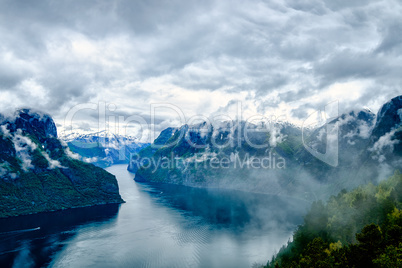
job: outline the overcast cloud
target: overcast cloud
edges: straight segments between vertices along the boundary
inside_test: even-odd
[[[237,101],[241,101],[245,118],[258,113],[265,115],[285,115],[289,121],[300,123],[309,113],[334,100],[339,100],[341,112],[366,106],[376,112],[385,101],[402,93],[402,3],[398,1],[365,1],[361,0],[325,1],[152,1],[32,1],[0,0],[0,112],[22,107],[32,107],[50,113],[62,129],[67,111],[77,104],[102,101],[115,104],[115,115],[139,115],[149,121],[151,103],[169,102],[181,108],[187,118],[195,114],[210,115],[229,108]],[[179,122],[175,113],[166,111],[158,113],[157,130]],[[96,130],[96,121],[79,122],[83,130]]]

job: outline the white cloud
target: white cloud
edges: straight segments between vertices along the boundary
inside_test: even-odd
[[[401,18],[402,4],[397,1],[377,1],[363,5],[358,1],[340,4],[330,2],[286,1],[202,1],[180,1],[138,3],[138,1],[99,1],[103,4],[90,6],[85,1],[73,6],[61,1],[50,5],[46,2],[33,6],[23,2],[3,1],[0,5],[3,15],[0,19],[0,106],[12,108],[27,106],[43,110],[54,116],[57,124],[63,125],[66,112],[78,103],[106,101],[117,105],[117,113],[142,116],[148,121],[151,103],[167,102],[178,106],[188,118],[199,113],[208,116],[215,113],[232,100],[241,100],[245,118],[260,113],[264,115],[285,115],[287,120],[300,124],[308,113],[335,99],[339,100],[340,106],[345,112],[362,103],[375,110],[383,103],[401,92],[402,80],[398,71],[402,66],[399,56],[402,46],[398,35]],[[158,123],[160,128],[179,123],[165,112]],[[97,129],[97,120],[89,112],[84,119],[75,119],[78,126],[84,120],[88,121],[91,129]],[[139,127],[132,127],[134,133]]]
[[[24,171],[28,171],[29,169],[33,169],[34,167],[32,163],[32,159],[30,153],[34,151],[37,147],[35,143],[29,138],[21,134],[21,130],[18,130],[14,135],[12,139],[17,155],[17,156],[22,162],[22,166],[21,166]]]
[[[4,137],[2,138],[11,138],[11,136],[10,132],[7,127],[8,126],[4,124],[0,126],[0,129]]]
[[[272,126],[270,129],[270,132],[269,143],[271,147],[276,147],[278,143],[280,143],[284,141],[286,137],[286,135],[283,135],[281,132],[281,131],[280,127],[276,126]]]
[[[48,162],[48,168],[51,169],[60,168],[64,168],[58,160],[55,160],[51,159],[47,152],[43,151],[42,150],[42,154]]]
[[[77,154],[72,152],[68,147],[65,147],[65,152],[67,156],[73,159],[80,160],[81,157]]]
[[[85,156],[83,159],[84,162],[89,163],[94,163],[98,161],[98,157],[86,158]]]
[[[372,157],[376,160],[377,158],[380,163],[385,161],[386,159],[385,154],[385,150],[390,150],[388,151],[393,152],[394,148],[394,145],[398,144],[399,140],[394,138],[394,135],[396,131],[396,129],[394,129],[380,137],[374,144],[372,148],[368,150],[375,153],[376,154]]]

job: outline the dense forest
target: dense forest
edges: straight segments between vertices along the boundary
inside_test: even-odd
[[[402,267],[402,174],[397,171],[393,176],[375,186],[371,184],[361,186],[350,192],[344,190],[337,195],[330,197],[326,204],[320,201],[314,203],[304,219],[304,223],[298,227],[293,236],[293,240],[281,249],[278,254],[269,261],[266,267],[270,268],[283,267],[340,267],[344,268],[351,267],[388,267]]]

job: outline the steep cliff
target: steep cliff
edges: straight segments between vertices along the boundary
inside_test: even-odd
[[[75,159],[73,154],[69,150],[67,146],[62,144],[57,138],[57,130],[55,124],[50,116],[29,110],[24,109],[18,111],[14,116],[7,118],[1,116],[0,125],[0,218],[77,207],[81,207],[112,203],[119,203],[123,202],[120,196],[117,182],[114,176],[102,169]]]
[[[179,184],[197,187],[218,187],[257,192],[306,196],[313,199],[324,198],[334,192],[338,192],[344,188],[351,189],[363,183],[376,182],[390,175],[402,165],[402,133],[401,128],[402,104],[401,95],[384,104],[377,115],[366,109],[358,110],[343,114],[318,127],[303,130],[293,125],[282,122],[273,122],[269,125],[262,123],[252,124],[248,122],[228,121],[216,125],[204,123],[190,126],[185,125],[177,129],[165,129],[152,145],[133,156],[128,167],[129,171],[136,173],[135,180]],[[332,152],[335,164],[324,161],[326,156]],[[334,148],[327,147],[331,142]],[[311,151],[318,152],[314,156]]]

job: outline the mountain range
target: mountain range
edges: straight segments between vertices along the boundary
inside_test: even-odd
[[[132,157],[127,170],[136,174],[135,180],[139,182],[156,182],[176,184],[198,187],[225,188],[245,191],[296,196],[309,200],[314,200],[324,198],[343,189],[351,189],[363,183],[371,182],[376,183],[390,175],[401,166],[402,145],[401,140],[402,96],[398,96],[384,104],[376,115],[368,109],[355,110],[333,118],[315,128],[301,128],[286,122],[263,122],[252,123],[244,121],[232,121],[213,123],[204,122],[199,124],[165,129],[153,143]],[[334,164],[324,160],[328,155],[337,161]],[[330,148],[327,144],[332,144],[334,148]]]
[[[134,173],[136,182],[154,182],[184,185],[193,187],[220,188],[262,193],[294,196],[310,201],[325,198],[344,189],[351,189],[364,183],[376,183],[390,175],[402,165],[402,96],[397,96],[383,105],[377,115],[366,109],[353,111],[341,115],[313,128],[301,128],[290,123],[264,121],[251,123],[246,121],[229,121],[213,123],[202,122],[198,124],[164,129],[151,145],[139,143],[137,139],[101,132],[92,134],[64,136],[62,140],[58,139],[56,125],[49,115],[27,109],[18,110],[13,116],[0,115],[0,217],[5,217],[70,208],[122,202],[115,177],[92,163],[103,167],[118,163],[128,163],[128,170]],[[331,153],[336,162],[328,162],[326,156]],[[336,148],[330,148],[329,144],[336,144]]]
[[[71,152],[75,153],[79,159],[85,162],[90,163],[103,168],[108,167],[114,164],[129,164],[130,155],[138,152],[150,144],[141,142],[136,138],[131,136],[125,136],[111,133],[104,131],[99,132],[86,134],[70,133],[59,138],[65,142],[66,142]]]

